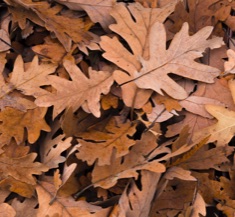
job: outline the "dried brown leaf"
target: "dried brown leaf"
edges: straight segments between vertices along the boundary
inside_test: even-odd
[[[109,165],[113,157],[118,158],[125,155],[129,152],[129,148],[135,144],[134,140],[128,137],[133,135],[136,131],[136,126],[131,124],[132,123],[117,124],[115,120],[111,119],[109,123],[105,126],[106,131],[102,132],[101,131],[93,130],[79,134],[82,139],[78,139],[80,147],[78,148],[79,152],[76,154],[77,158],[87,162],[90,166],[97,160],[98,165]]]
[[[156,137],[152,133],[148,132],[148,133],[142,135],[141,141],[137,141],[130,151],[126,156],[115,159],[111,159],[111,165],[100,166],[96,164],[92,173],[92,181],[95,186],[99,186],[103,188],[107,189],[115,185],[118,179],[134,177],[137,180],[138,176],[137,170],[146,170],[158,173],[162,173],[165,172],[165,166],[156,160],[151,162],[149,158],[148,160],[148,156],[158,145],[156,142]],[[159,150],[154,157],[158,154],[161,155],[161,150]]]
[[[6,109],[0,112],[0,119],[2,123],[0,125],[0,130],[1,134],[0,137],[2,144],[2,145],[7,144],[10,142],[11,138],[14,138],[18,144],[24,141],[24,133],[26,128],[28,134],[27,137],[29,143],[33,143],[38,139],[40,135],[40,131],[43,130],[48,132],[50,131],[50,127],[49,127],[44,119],[45,113],[46,115],[47,109],[45,108],[38,108],[24,112],[17,110],[16,109],[7,107]]]
[[[182,28],[174,37],[168,49],[166,51],[166,34],[163,24],[157,22],[152,25],[149,38],[150,48],[150,56],[149,60],[140,59],[143,66],[139,72],[135,72],[135,81],[134,81],[139,88],[147,89],[151,89],[163,95],[163,91],[167,93],[170,96],[176,99],[185,99],[188,95],[186,91],[172,79],[168,76],[169,72],[175,74],[192,79],[209,83],[213,83],[215,78],[219,75],[219,70],[209,66],[201,64],[194,60],[202,56],[202,52],[208,47],[212,48],[218,48],[223,44],[222,40],[218,38],[207,40],[212,31],[212,27],[205,27],[192,36],[188,36],[188,24],[185,22]],[[159,32],[156,36],[155,32]]]
[[[46,92],[48,93],[38,98],[35,102],[37,105],[49,107],[49,106],[54,105],[53,116],[54,118],[59,114],[65,109],[71,107],[75,113],[78,108],[82,107],[86,112],[91,113],[97,117],[100,117],[101,114],[100,109],[100,102],[99,104],[101,94],[108,94],[110,88],[113,83],[113,77],[109,72],[105,71],[96,71],[89,68],[89,78],[84,75],[82,71],[78,68],[74,62],[65,59],[64,63],[64,67],[68,72],[72,80],[71,81],[57,76],[48,76],[48,80],[52,86],[56,88],[57,92],[56,93]]]
[[[132,52],[129,52],[121,43],[116,37],[110,38],[106,36],[101,37],[101,41],[100,43],[101,47],[105,52],[103,55],[104,57],[118,66],[125,71],[115,70],[114,77],[117,83],[120,84],[124,83],[130,80],[134,79],[134,72],[141,70],[141,64],[139,60],[140,56],[144,58],[149,58],[149,47],[148,34],[152,27],[155,22],[163,22],[167,17],[174,9],[176,1],[169,4],[162,8],[156,8],[152,9],[148,8],[145,8],[138,3],[128,5],[126,8],[124,4],[116,4],[111,14],[118,23],[110,25],[110,29],[120,35],[128,44]],[[122,95],[124,103],[129,107],[133,106],[136,108],[141,108],[146,102],[150,96],[152,92],[148,90],[139,90],[134,83],[131,82],[121,86],[122,90]],[[132,15],[134,18],[133,20]]]

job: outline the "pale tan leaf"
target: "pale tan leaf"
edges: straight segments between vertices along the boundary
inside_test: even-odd
[[[61,135],[48,142],[47,141],[41,145],[41,162],[43,163],[51,169],[53,168],[57,168],[58,166],[58,164],[65,162],[66,158],[66,157],[60,155],[71,146],[71,142],[72,138],[70,137],[63,140],[64,136],[65,135]]]
[[[205,107],[208,112],[215,117],[218,121],[218,122],[212,125],[202,129],[200,129],[196,132],[194,134],[192,139],[193,141],[197,141],[198,139],[208,137],[206,136],[211,135],[208,142],[213,142],[217,141],[217,146],[224,146],[229,143],[230,139],[231,140],[235,133],[235,112],[220,106],[210,105],[206,105]]]
[[[185,22],[182,28],[175,36],[171,43],[169,48],[166,51],[166,34],[163,24],[156,22],[152,27],[149,35],[150,51],[150,59],[146,60],[142,58],[141,62],[143,66],[141,70],[135,72],[135,81],[134,81],[139,88],[147,89],[151,89],[161,94],[165,91],[170,96],[176,99],[184,99],[188,96],[187,92],[172,79],[167,75],[170,73],[176,74],[188,78],[209,83],[213,83],[215,78],[219,75],[220,70],[209,66],[201,64],[194,60],[202,56],[202,52],[208,47],[215,48],[219,47],[223,44],[222,40],[214,42],[207,39],[211,33],[212,29],[211,27],[206,27],[201,30],[192,36],[188,36],[188,24]],[[156,36],[155,32],[159,32]]]
[[[188,215],[186,214],[185,216],[192,217],[201,217],[201,215],[206,216],[206,205],[204,200],[200,194],[198,193],[197,192],[195,200],[192,206],[189,207],[189,210]],[[187,210],[186,212],[187,213]]]
[[[0,216],[9,217],[14,217],[16,216],[16,212],[13,207],[6,203],[2,203],[1,205],[0,203]]]
[[[228,49],[230,50],[227,50],[227,53],[229,60],[224,63],[225,73],[228,73],[235,74],[235,53],[232,49]]]
[[[201,82],[197,85],[197,89],[194,93],[184,100],[180,101],[179,103],[188,111],[206,118],[213,118],[213,116],[209,114],[206,110],[204,106],[207,104],[225,106],[232,110],[235,110],[235,106],[233,102],[232,101],[232,97],[230,89],[229,91],[230,86],[228,82],[223,78],[219,79],[215,79],[215,83],[211,84],[206,84]]]
[[[203,116],[195,115],[195,114],[183,111],[178,115],[182,115],[180,116],[185,118],[181,121],[168,126],[167,127],[168,130],[167,131],[166,135],[167,137],[171,137],[176,135],[179,134],[183,126],[188,125],[190,129],[190,133],[192,134],[196,132],[201,129],[205,128],[211,125],[216,122],[214,119],[210,119],[202,117]]]
[[[50,92],[42,96],[37,98],[35,102],[38,106],[48,107],[54,104],[53,116],[54,118],[59,114],[65,109],[71,107],[75,113],[78,108],[82,107],[86,112],[91,113],[97,117],[100,117],[101,114],[100,109],[100,102],[99,104],[101,94],[108,94],[110,88],[113,83],[113,77],[109,72],[105,71],[96,71],[89,68],[89,78],[84,75],[82,71],[78,68],[74,62],[65,59],[64,63],[64,67],[68,72],[72,80],[72,81],[61,78],[57,76],[48,76],[48,80],[52,86],[56,88],[57,92],[55,94]]]
[[[152,9],[148,8],[145,8],[138,3],[128,5],[127,7],[123,4],[117,4],[112,11],[111,14],[118,23],[110,25],[110,29],[118,34],[123,38],[124,38],[130,47],[132,53],[127,50],[116,37],[110,38],[106,36],[101,37],[101,41],[100,43],[101,47],[105,52],[103,55],[105,58],[114,63],[125,71],[116,70],[114,73],[114,77],[117,83],[121,84],[134,79],[134,72],[141,70],[141,65],[139,57],[148,58],[149,56],[149,46],[148,35],[150,30],[155,22],[164,22],[168,15],[173,12],[176,1],[167,5],[162,8],[156,8]],[[140,108],[146,103],[152,92],[153,91],[147,90],[139,90],[136,85],[132,82],[126,84],[121,86],[122,90],[122,96],[125,104],[130,107],[133,106],[136,108]]]

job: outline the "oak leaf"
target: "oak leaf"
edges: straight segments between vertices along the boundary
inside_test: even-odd
[[[43,63],[39,65],[38,58],[36,55],[33,60],[25,70],[25,66],[21,56],[18,56],[15,62],[13,70],[7,83],[2,75],[0,77],[0,85],[1,89],[0,94],[0,108],[3,109],[8,106],[24,111],[35,108],[36,106],[31,98],[27,98],[17,91],[16,90],[22,91],[22,94],[36,97],[41,94],[42,94],[46,91],[40,88],[41,85],[47,85],[48,83],[46,76],[54,72],[56,65],[49,63]]]
[[[50,63],[46,63],[42,62],[40,65],[39,62],[38,58],[36,55],[26,70],[25,68],[23,60],[21,56],[18,56],[14,64],[14,67],[10,77],[10,80],[8,84],[11,87],[15,89],[21,90],[25,95],[30,95],[36,97],[45,94],[45,90],[39,87],[41,86],[50,84],[47,78],[49,74],[52,74],[55,70],[57,66],[56,64]]]
[[[0,134],[1,145],[8,144],[12,138],[14,138],[18,144],[24,141],[24,133],[26,128],[28,135],[27,140],[28,138],[29,143],[33,143],[37,140],[40,135],[40,131],[43,130],[49,132],[50,128],[47,124],[44,119],[45,113],[46,115],[47,109],[45,108],[38,108],[24,112],[17,110],[13,108],[7,107],[6,109],[0,112],[0,119],[2,123],[0,125],[0,130],[1,136]]]
[[[221,164],[229,162],[228,156],[231,155],[234,149],[233,148],[229,146],[224,146],[226,147],[216,147],[212,149],[206,150],[199,150],[187,160],[181,163],[180,162],[180,166],[184,168],[191,169],[204,170],[213,168],[219,171],[221,169],[219,168]]]
[[[114,78],[117,83],[120,84],[124,83],[130,80],[134,79],[134,72],[141,70],[141,64],[139,60],[140,56],[144,58],[149,58],[149,47],[148,34],[151,29],[153,24],[158,21],[160,22],[164,22],[168,15],[173,12],[176,1],[175,1],[162,8],[145,8],[138,3],[128,5],[127,7],[123,4],[119,4],[115,5],[111,13],[111,14],[117,22],[116,24],[112,24],[109,28],[114,32],[120,35],[128,44],[131,50],[131,52],[126,49],[124,45],[115,37],[111,38],[106,36],[102,36],[100,44],[101,48],[106,52],[103,55],[106,59],[114,63],[124,71],[118,70],[114,71]],[[136,85],[132,82],[126,84],[121,86],[122,90],[122,97],[125,104],[129,107],[133,106],[136,108],[140,108],[146,103],[152,92],[153,91],[147,90],[142,90],[138,89]]]
[[[150,58],[147,60],[141,59],[142,66],[143,66],[141,70],[135,72],[135,77],[134,81],[139,88],[147,89],[151,89],[163,95],[163,91],[167,93],[170,96],[176,99],[184,99],[188,96],[187,92],[172,79],[167,75],[170,73],[176,74],[188,78],[209,83],[213,83],[215,78],[219,75],[220,70],[209,66],[201,64],[194,60],[202,56],[202,52],[209,46],[211,49],[220,47],[223,43],[221,39],[217,38],[207,40],[212,31],[212,27],[205,27],[192,36],[188,36],[188,24],[184,23],[181,30],[174,37],[168,49],[166,51],[166,35],[164,25],[157,22],[152,25],[149,38],[150,48]],[[155,32],[159,32],[156,36]]]
[[[103,209],[101,207],[89,204],[88,202],[82,200],[80,201],[75,201],[74,198],[70,197],[57,197],[52,204],[50,204],[52,197],[52,195],[55,195],[55,189],[53,185],[47,182],[40,182],[40,184],[38,184],[36,188],[38,196],[39,206],[38,210],[37,211],[37,217],[46,216],[50,216],[50,217],[54,216],[63,217],[70,217],[75,216],[73,217],[82,216],[87,217],[102,216],[102,212],[104,217],[105,216],[106,216],[109,210],[109,208]],[[101,214],[98,213],[100,212]]]
[[[97,117],[100,117],[101,114],[100,109],[100,102],[99,104],[101,94],[108,94],[110,88],[113,83],[113,77],[109,72],[105,71],[96,71],[89,68],[89,78],[85,76],[81,70],[75,65],[75,63],[65,59],[64,63],[64,67],[68,72],[72,80],[68,80],[61,78],[57,76],[48,76],[48,80],[50,83],[57,91],[56,93],[47,92],[46,94],[37,98],[35,102],[38,106],[48,107],[54,104],[53,119],[65,109],[71,107],[74,113],[78,108],[82,107],[86,112],[91,113]]]
[[[20,5],[29,10],[33,11],[43,22],[43,26],[48,30],[52,32],[56,35],[58,39],[65,48],[68,53],[70,50],[72,45],[72,41],[77,43],[83,40],[88,42],[91,38],[89,34],[86,33],[92,25],[92,23],[88,18],[86,22],[81,18],[73,18],[57,15],[62,10],[62,6],[57,4],[53,7],[50,7],[50,4],[47,2],[36,2],[29,0],[18,0],[12,3],[12,0],[7,0],[8,4],[15,6],[13,7],[17,7]],[[71,28],[71,26],[75,26],[78,28]]]
[[[36,211],[35,207],[36,207],[38,203],[36,199],[34,198],[27,199],[27,198],[22,202],[14,198],[11,204],[12,206],[15,210],[17,214],[16,217],[23,217],[36,216]]]
[[[51,169],[52,168],[57,168],[59,163],[61,163],[65,162],[66,158],[63,156],[60,155],[71,146],[71,142],[72,138],[70,137],[64,140],[63,141],[64,135],[60,135],[55,138],[48,141],[47,140],[41,144],[41,162],[43,163]]]
[[[97,160],[97,165],[109,165],[115,152],[115,158],[117,158],[125,155],[129,152],[129,148],[135,144],[135,141],[128,137],[133,135],[136,131],[136,126],[131,124],[132,123],[117,124],[115,120],[111,119],[106,126],[104,132],[95,130],[88,131],[80,134],[81,139],[78,140],[80,146],[78,149],[79,152],[75,155],[80,159],[87,162],[89,165],[93,164]]]
[[[150,208],[151,210],[151,205],[155,192],[157,188],[160,177],[160,174],[147,171],[141,171],[141,190],[138,188],[134,181],[132,181],[129,187],[130,189],[126,188],[121,197],[119,200],[119,215],[117,216],[140,217],[149,216]],[[142,199],[145,198],[144,200]]]
[[[117,158],[115,159],[111,159],[111,164],[102,166],[96,164],[93,170],[92,175],[92,181],[95,186],[99,186],[103,188],[107,189],[115,185],[118,179],[134,177],[137,180],[138,176],[137,170],[146,170],[158,173],[162,173],[165,172],[165,166],[156,160],[150,161],[152,160],[148,158],[150,153],[159,145],[156,142],[156,138],[153,134],[149,132],[150,133],[143,134],[141,140],[136,142],[130,151],[126,156]],[[157,152],[157,154],[161,155],[161,149]],[[157,156],[156,155],[151,157],[153,158]]]
[[[232,95],[229,87],[229,82],[223,78],[219,79],[215,79],[215,83],[211,84],[207,84],[200,82],[197,86],[197,90],[187,98],[186,99],[179,102],[186,110],[192,113],[197,114],[203,117],[209,118],[213,117],[208,113],[204,107],[207,104],[215,105],[224,106],[232,110],[235,110],[235,108],[234,104],[232,100]]]
[[[78,10],[80,11],[82,9],[86,11],[92,21],[95,23],[99,22],[104,29],[105,31],[109,31],[108,26],[115,21],[113,19],[110,15],[110,10],[111,12],[113,5],[117,2],[114,0],[101,0],[103,1],[97,0],[58,0],[56,1],[64,5],[65,5],[72,10]]]
[[[206,105],[205,107],[208,112],[215,117],[218,121],[218,122],[212,125],[205,128],[199,130],[193,134],[193,136],[192,140],[195,141],[200,138],[204,138],[209,135],[211,135],[208,141],[209,142],[213,142],[217,141],[216,145],[219,146],[224,146],[229,143],[230,139],[231,140],[235,133],[235,112],[227,109],[223,107],[214,105]]]
[[[7,179],[8,177],[12,177],[15,179],[25,183],[33,185],[36,184],[36,179],[32,176],[35,175],[39,175],[43,173],[41,172],[45,172],[48,171],[48,167],[38,162],[34,162],[35,158],[36,160],[37,154],[35,153],[31,153],[25,156],[17,158],[11,158],[7,156],[4,153],[0,155],[0,163],[1,167],[0,171],[1,175],[1,179]]]

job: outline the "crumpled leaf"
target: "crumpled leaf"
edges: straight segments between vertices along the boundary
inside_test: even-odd
[[[95,186],[99,186],[103,188],[107,189],[115,185],[118,179],[134,177],[137,180],[138,176],[137,170],[146,170],[158,173],[162,173],[165,172],[165,166],[156,160],[150,161],[147,156],[159,145],[156,142],[156,137],[152,133],[148,132],[148,133],[142,135],[141,141],[137,141],[130,151],[126,156],[115,159],[111,159],[111,164],[103,166],[95,165],[92,174],[92,181]],[[161,151],[159,150],[158,154],[160,155]]]
[[[0,130],[1,136],[0,134],[1,145],[7,144],[10,142],[11,138],[14,138],[18,144],[24,141],[24,136],[25,128],[26,128],[28,135],[27,140],[28,138],[29,143],[33,143],[37,140],[40,135],[40,131],[43,130],[48,132],[50,131],[50,127],[49,127],[44,119],[45,113],[46,115],[47,109],[45,108],[37,108],[24,112],[17,110],[13,108],[7,107],[6,109],[0,112],[0,119],[2,123],[0,125]]]
[[[91,113],[97,117],[100,117],[101,114],[100,109],[100,102],[99,104],[101,94],[108,94],[110,88],[113,83],[113,77],[109,72],[105,71],[96,71],[89,68],[89,78],[85,76],[81,70],[76,66],[74,62],[65,59],[64,63],[64,67],[68,72],[72,80],[71,81],[57,76],[48,76],[48,80],[52,86],[56,88],[57,92],[55,93],[48,92],[44,95],[37,98],[35,102],[38,106],[47,107],[54,105],[53,115],[53,119],[65,109],[71,107],[74,113],[78,108],[82,107],[86,112]]]
[[[129,152],[129,148],[135,144],[134,140],[128,137],[133,135],[136,131],[136,126],[129,123],[128,122],[123,124],[117,124],[115,120],[111,119],[105,128],[104,132],[93,130],[79,134],[82,139],[78,139],[80,147],[78,148],[79,152],[76,154],[77,158],[87,162],[90,166],[97,160],[97,165],[109,165],[113,157],[117,158],[121,157],[125,155]]]
[[[184,99],[188,96],[187,92],[172,79],[167,75],[170,73],[176,74],[188,78],[209,83],[213,83],[215,78],[219,75],[219,70],[215,68],[195,62],[194,60],[202,56],[202,52],[209,46],[211,49],[220,47],[223,43],[221,39],[217,38],[206,40],[211,33],[213,27],[205,27],[192,36],[188,36],[188,24],[185,22],[182,28],[175,36],[171,43],[169,48],[166,51],[166,34],[163,24],[157,22],[153,24],[150,32],[149,41],[151,45],[150,48],[150,56],[149,60],[140,59],[143,66],[141,70],[135,72],[135,79],[134,81],[139,88],[147,89],[151,89],[163,95],[163,91],[167,93],[170,96],[176,99]],[[159,32],[156,36],[155,32]]]
[[[126,8],[124,4],[117,4],[112,11],[111,14],[117,22],[117,24],[112,24],[109,28],[114,32],[120,35],[128,44],[132,52],[129,52],[121,43],[116,37],[110,38],[102,35],[100,45],[105,52],[103,55],[106,59],[114,63],[124,71],[116,70],[114,73],[114,78],[117,83],[120,84],[127,82],[129,80],[134,79],[134,72],[141,70],[141,65],[139,57],[148,58],[149,56],[149,41],[147,40],[149,32],[155,22],[164,22],[168,15],[173,12],[176,1],[175,1],[162,8],[145,8],[139,4],[130,4]],[[125,104],[129,107],[141,108],[147,101],[153,91],[147,90],[140,90],[132,81],[121,86],[122,90],[122,97]]]

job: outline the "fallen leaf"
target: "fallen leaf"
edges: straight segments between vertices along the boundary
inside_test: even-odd
[[[95,187],[99,186],[103,188],[107,189],[115,185],[118,179],[134,177],[137,180],[138,176],[137,170],[146,170],[158,173],[162,173],[165,172],[165,166],[156,160],[150,161],[147,156],[159,145],[155,142],[156,138],[153,134],[149,132],[150,133],[143,134],[141,140],[136,142],[137,143],[133,146],[128,155],[114,159],[111,159],[111,165],[100,166],[96,164],[92,173],[92,182]],[[161,151],[157,152],[160,156]]]
[[[57,92],[55,93],[48,92],[44,95],[37,98],[35,102],[38,106],[48,107],[54,104],[53,119],[65,109],[71,107],[74,113],[78,108],[82,107],[86,112],[91,113],[97,117],[100,117],[101,114],[100,109],[100,105],[99,103],[101,94],[108,94],[110,88],[113,83],[113,79],[112,75],[108,72],[104,71],[96,71],[89,68],[89,78],[86,77],[82,72],[75,64],[75,63],[68,60],[64,60],[64,66],[67,71],[71,77],[72,81],[52,75],[48,77],[48,80],[52,86],[56,88]],[[63,91],[65,87],[66,91]]]
[[[169,4],[162,8],[157,8],[151,9],[149,8],[145,8],[139,4],[131,4],[127,7],[123,4],[116,4],[111,13],[111,14],[118,23],[110,25],[110,29],[120,35],[128,44],[132,52],[129,52],[121,43],[116,37],[110,38],[106,36],[101,37],[100,47],[106,52],[103,55],[106,59],[112,62],[125,71],[117,70],[114,73],[114,77],[115,81],[119,84],[127,84],[121,85],[122,91],[122,97],[125,104],[129,107],[141,108],[147,101],[153,91],[147,90],[142,90],[138,89],[136,85],[132,82],[126,83],[127,81],[134,79],[134,72],[141,69],[141,65],[139,57],[148,58],[149,56],[149,41],[147,40],[149,32],[153,24],[158,21],[163,23],[166,18],[174,9],[176,1]]]
[[[95,23],[99,22],[104,29],[104,30],[109,32],[109,28],[108,30],[109,25],[113,23],[114,21],[112,17],[110,16],[110,12],[112,9],[116,1],[114,0],[101,0],[103,1],[97,0],[57,0],[57,2],[58,2],[65,5],[72,10],[81,10],[81,9],[85,10],[88,14],[91,20]]]
[[[5,217],[15,217],[16,213],[16,212],[13,207],[6,203],[2,203],[1,205],[0,203],[0,208],[1,212],[0,210],[0,215],[4,216]]]
[[[93,130],[79,134],[82,139],[78,139],[79,144],[78,153],[76,153],[77,158],[81,159],[91,165],[97,160],[98,165],[109,165],[114,153],[114,157],[117,158],[121,157],[125,155],[129,152],[129,148],[135,144],[134,140],[128,137],[133,135],[136,131],[136,127],[128,122],[123,124],[118,125],[114,119],[111,119],[105,128],[107,130],[104,132]],[[93,150],[97,150],[94,152]]]
[[[119,214],[118,216],[139,217],[149,216],[149,213],[151,208],[151,204],[160,178],[160,174],[154,173],[147,171],[142,171],[141,174],[141,189],[138,188],[136,184],[135,184],[133,180],[130,185],[130,189],[125,189],[125,190],[120,199],[118,205],[120,209]],[[144,202],[142,199],[145,198]]]
[[[28,135],[27,140],[28,138],[29,143],[33,143],[38,139],[40,135],[40,131],[43,130],[48,132],[50,131],[50,127],[49,127],[44,119],[45,113],[46,115],[47,109],[45,108],[38,108],[24,112],[17,110],[13,108],[7,107],[6,109],[0,112],[0,119],[2,123],[0,125],[0,131],[1,133],[0,138],[2,142],[3,145],[9,143],[12,137],[13,138],[14,138],[18,144],[24,141],[24,136],[25,128],[26,128]]]
[[[47,182],[41,182],[41,183],[37,185],[36,189],[37,191],[39,204],[39,208],[37,210],[37,217],[46,216],[52,216],[69,217],[73,216],[75,217],[79,216],[90,217],[98,216],[98,212],[103,212],[103,214],[109,210],[108,208],[103,210],[102,209],[101,207],[93,205],[90,204],[85,201],[76,201],[71,197],[63,198],[57,197],[51,205],[50,204],[52,197],[55,193],[55,189],[53,185]]]
[[[218,122],[212,125],[205,128],[200,129],[196,132],[194,134],[192,140],[195,141],[200,138],[203,138],[209,135],[211,135],[209,139],[208,143],[217,141],[216,144],[218,146],[224,146],[229,143],[229,142],[232,138],[234,136],[235,130],[235,112],[220,106],[210,105],[206,105],[205,107],[208,112],[215,117],[218,121]]]
[[[34,162],[35,158],[37,157],[37,153],[31,153],[25,156],[18,158],[11,158],[7,157],[4,153],[0,155],[0,163],[1,167],[0,171],[1,175],[1,179],[7,178],[9,175],[17,180],[24,182],[28,184],[36,184],[36,179],[32,176],[35,175],[39,175],[43,173],[41,172],[45,172],[48,171],[48,167],[38,162]]]
[[[188,36],[188,24],[185,22],[182,28],[175,36],[171,43],[169,48],[166,51],[166,34],[163,24],[157,22],[153,24],[150,32],[149,41],[151,45],[150,48],[150,56],[149,60],[140,59],[143,66],[141,70],[135,72],[135,77],[134,81],[139,88],[147,89],[151,89],[163,95],[163,91],[167,93],[170,96],[176,99],[184,99],[188,96],[187,92],[172,79],[167,75],[170,73],[176,74],[188,78],[209,83],[213,83],[215,78],[219,75],[219,70],[215,68],[201,64],[195,61],[194,60],[202,56],[202,52],[208,47],[213,48],[211,49],[220,47],[223,43],[221,39],[215,40],[206,40],[211,33],[212,29],[211,27],[205,27],[192,36]],[[155,32],[159,32],[156,36]]]
[[[66,150],[70,148],[72,138],[70,137],[63,140],[64,136],[65,135],[60,135],[55,138],[49,141],[46,140],[45,142],[41,144],[41,161],[42,163],[50,168],[57,168],[59,164],[64,162],[66,161],[66,157],[62,156],[61,154]]]
[[[34,198],[27,199],[27,198],[22,202],[21,202],[15,198],[14,200],[13,198],[12,204],[11,204],[14,209],[16,212],[16,217],[21,217],[32,216],[36,216],[36,211],[35,207],[36,207],[38,203],[36,199]]]

